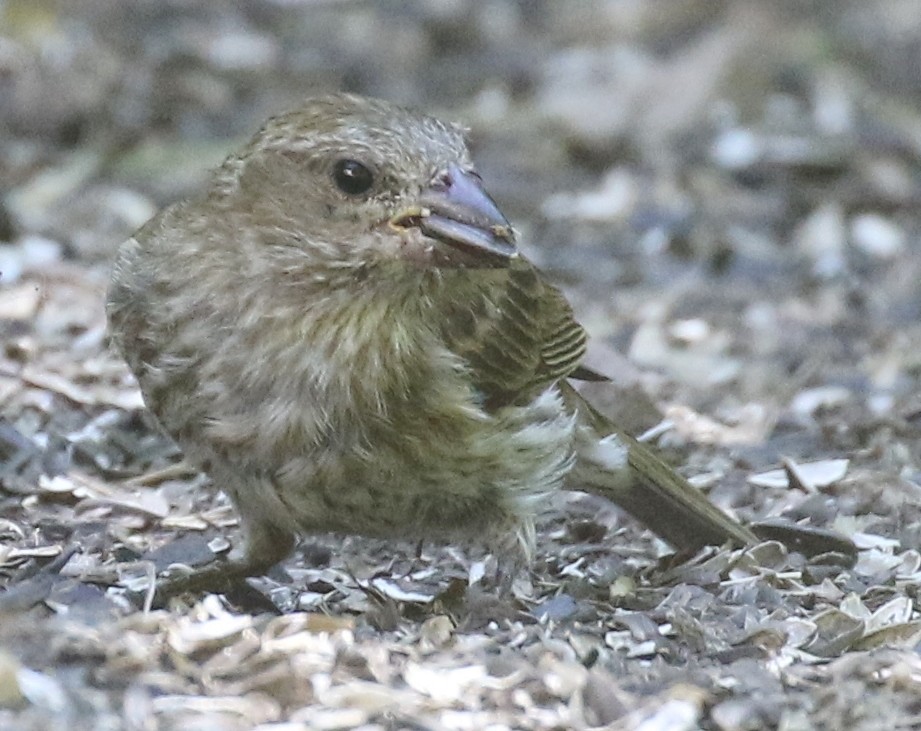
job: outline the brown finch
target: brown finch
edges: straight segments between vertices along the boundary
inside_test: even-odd
[[[244,556],[168,582],[167,591],[216,589],[269,568],[288,554],[298,533],[333,532],[381,537],[483,542],[498,552],[529,556],[535,542],[534,517],[550,493],[570,487],[602,495],[629,511],[675,547],[692,550],[706,544],[752,544],[755,534],[721,512],[645,447],[619,432],[584,401],[565,379],[589,375],[580,366],[587,338],[566,300],[518,251],[512,228],[481,185],[459,127],[380,101],[345,94],[309,99],[298,109],[270,120],[242,150],[224,161],[200,196],[169,206],[120,247],[107,303],[112,334],[143,389],[146,404],[185,451],[230,496],[248,537]]]

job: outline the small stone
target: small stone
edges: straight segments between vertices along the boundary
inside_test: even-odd
[[[855,246],[867,255],[881,259],[891,259],[904,251],[906,243],[906,237],[904,231],[899,225],[884,217],[877,214],[865,214],[854,217],[851,224],[851,238]]]
[[[763,153],[763,143],[751,130],[738,128],[725,131],[714,141],[711,151],[711,157],[718,166],[731,170],[739,170],[749,167],[758,161]]]
[[[813,270],[816,275],[825,278],[841,274],[846,268],[845,248],[846,238],[844,215],[842,208],[839,203],[830,203],[821,206],[811,213],[797,228],[793,238],[798,248],[813,261]]]

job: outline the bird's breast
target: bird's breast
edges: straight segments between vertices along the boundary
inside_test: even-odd
[[[549,494],[558,489],[572,465],[573,418],[565,411],[555,387],[550,389],[526,406],[506,407],[488,415],[466,401],[422,402],[413,412],[395,412],[389,420],[366,423],[358,439],[309,454],[293,455],[278,466],[277,477],[282,497],[305,531],[330,530],[384,537],[424,537],[445,540],[470,539],[490,541],[496,536],[515,537],[525,549],[533,544],[533,519]]]

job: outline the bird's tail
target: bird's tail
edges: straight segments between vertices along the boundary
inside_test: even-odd
[[[576,464],[567,487],[593,493],[612,501],[635,517],[676,549],[695,551],[706,545],[721,545],[728,542],[741,546],[752,545],[759,541],[755,534],[715,506],[697,489],[654,454],[649,448],[623,432],[593,407],[567,382],[560,383],[565,402],[579,413]]]

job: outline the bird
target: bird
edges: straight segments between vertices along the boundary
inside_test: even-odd
[[[489,193],[471,158],[462,127],[387,101],[339,93],[306,99],[292,110],[269,119],[248,143],[221,163],[198,194],[168,206],[120,246],[114,261],[106,305],[111,337],[137,379],[147,408],[192,461],[226,493],[239,516],[244,535],[243,550],[226,561],[161,580],[156,591],[169,595],[187,591],[220,591],[247,577],[260,575],[289,555],[298,536],[323,533],[484,545],[496,553],[529,561],[536,546],[535,517],[559,490],[580,490],[601,496],[626,510],[675,548],[693,551],[708,544],[753,545],[756,533],[720,510],[649,448],[616,427],[581,396],[572,381],[601,378],[582,364],[588,338],[564,295],[520,251],[516,232]]]

